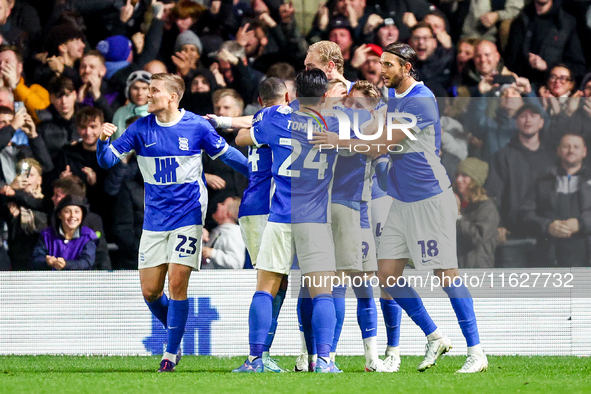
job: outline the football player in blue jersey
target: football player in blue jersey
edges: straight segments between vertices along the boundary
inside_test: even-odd
[[[97,159],[102,168],[109,168],[116,164],[126,153],[135,150],[145,185],[145,211],[143,229],[139,250],[138,263],[142,293],[151,312],[167,328],[167,345],[158,372],[173,372],[180,359],[180,345],[187,320],[189,305],[187,297],[188,284],[191,271],[199,269],[201,260],[201,234],[207,203],[207,194],[202,169],[202,157],[203,151],[213,158],[219,158],[244,175],[248,174],[246,158],[237,150],[231,147],[215,131],[208,121],[199,116],[178,107],[185,88],[182,78],[172,74],[156,74],[151,77],[148,99],[148,111],[150,115],[135,122],[116,140],[110,145],[109,138],[118,129],[114,124],[105,123],[97,147]],[[167,272],[168,276],[170,300],[163,290]]]
[[[268,220],[270,209],[272,182],[272,151],[268,145],[257,146],[247,145],[251,142],[250,129],[242,128],[236,138],[236,145],[241,146],[248,146],[249,185],[244,192],[239,214],[239,222],[243,238],[252,262],[255,269],[264,230]],[[277,328],[277,319],[286,294],[288,282],[286,274],[273,301],[272,325],[267,336],[262,357],[265,370],[273,372],[287,372],[268,354]],[[264,108],[289,105],[288,90],[283,81],[278,78],[268,78],[260,83],[258,103]],[[268,111],[261,110],[254,119],[254,124],[258,123]]]
[[[387,193],[387,175],[389,160],[388,155],[383,155],[373,160],[372,165],[374,172],[372,175],[371,194],[371,201],[368,202],[368,215],[370,218],[370,226],[371,238],[373,238],[375,249],[368,258],[377,259],[377,251],[379,248],[383,227],[387,219],[388,215],[393,199]],[[380,294],[380,304],[386,328],[387,338],[387,345],[385,353],[386,357],[384,361],[396,366],[397,371],[400,365],[399,341],[400,337],[400,329],[402,310],[398,304],[388,293],[381,289]],[[364,241],[371,245],[370,241],[366,241],[364,236]]]
[[[335,42],[325,40],[314,43],[308,47],[307,55],[304,61],[304,65],[307,71],[316,68],[324,72],[329,80],[338,80],[344,83],[348,93],[353,83],[349,81],[343,76],[344,68],[344,59],[340,48]]]
[[[375,243],[370,230],[366,203],[370,198],[371,158],[366,155],[346,150],[341,150],[336,165],[332,191],[331,217],[337,268],[337,274],[341,280],[341,285],[333,287],[333,295],[337,317],[337,326],[330,357],[334,358],[345,314],[345,293],[350,282],[357,298],[357,318],[362,334],[366,361],[365,370],[369,372],[396,372],[399,366],[399,358],[388,356],[385,361],[379,360],[377,348],[377,312],[370,279],[377,270]],[[352,87],[346,99],[340,104],[333,106],[333,110],[344,112],[353,126],[357,120],[357,127],[362,134],[374,133],[365,129],[366,125],[373,126],[373,110],[380,107],[380,101],[381,94],[373,85],[366,81],[357,81]],[[381,117],[383,111],[375,110],[375,114]],[[385,103],[381,107],[385,110]]]
[[[308,285],[313,305],[312,325],[315,337],[318,356],[315,372],[341,372],[330,359],[330,353],[336,321],[335,311],[331,291],[331,282],[335,272],[334,250],[331,239],[329,219],[330,215],[329,194],[336,152],[321,153],[310,144],[307,137],[307,130],[310,126],[325,129],[337,129],[336,120],[330,118],[323,124],[315,123],[317,118],[311,115],[319,112],[328,80],[322,71],[315,69],[299,73],[295,82],[299,105],[297,111],[286,105],[267,108],[251,129],[249,143],[257,145],[268,144],[273,152],[272,172],[276,187],[272,200],[269,219],[264,231],[257,261],[257,288],[250,307],[249,324],[250,355],[243,365],[233,371],[238,372],[264,372],[264,367],[261,358],[266,338],[272,323],[272,304],[284,275],[289,274],[295,253],[304,279]]]
[[[404,280],[399,280],[409,259],[413,261],[417,269],[433,269],[443,289],[449,297],[468,347],[468,358],[458,373],[474,373],[488,369],[488,360],[481,347],[471,294],[459,277],[456,247],[456,223],[458,216],[457,203],[451,187],[451,182],[439,157],[441,142],[441,129],[437,102],[432,92],[422,83],[415,80],[413,67],[417,60],[417,55],[411,47],[405,44],[394,43],[387,46],[381,58],[382,76],[389,89],[388,124],[368,152],[384,153],[383,147],[398,144],[390,153],[391,165],[388,176],[388,195],[394,198],[382,235],[378,253],[379,265],[378,276],[384,289],[407,313],[426,335],[428,340],[425,356],[417,369],[423,371],[435,365],[437,358],[451,349],[452,345],[450,339],[441,333],[429,315],[416,291]],[[332,133],[316,134],[316,142],[320,144],[357,145],[357,140],[340,140]],[[394,120],[396,112],[414,115],[416,124]]]

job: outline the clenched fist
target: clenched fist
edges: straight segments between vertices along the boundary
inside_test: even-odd
[[[117,128],[117,126],[111,123],[104,123],[102,126],[102,132],[99,138],[100,138],[101,141],[106,141],[116,132]]]

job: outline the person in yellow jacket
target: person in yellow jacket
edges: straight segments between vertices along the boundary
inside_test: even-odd
[[[47,108],[50,103],[49,93],[46,89],[39,85],[35,84],[27,86],[22,76],[23,66],[23,57],[19,50],[12,46],[0,45],[0,67],[1,79],[4,85],[12,89],[14,96],[14,101],[22,101],[27,111],[31,116],[36,124],[40,122],[35,111]]]

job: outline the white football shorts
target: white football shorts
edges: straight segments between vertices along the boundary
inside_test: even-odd
[[[202,225],[192,225],[183,227],[170,231],[164,231],[160,232],[156,231],[143,230],[140,241],[138,259],[138,269],[155,267],[164,264],[171,263],[189,266],[195,270],[199,270],[201,266],[202,236]]]
[[[365,272],[374,272],[378,270],[377,258],[377,254],[375,242],[373,234],[371,228],[361,228],[361,236],[362,266],[362,270]]]
[[[251,215],[249,216],[244,216],[238,219],[241,231],[242,237],[244,241],[252,263],[253,267],[256,267],[257,258],[259,253],[264,230],[267,224],[268,218],[269,215]]]
[[[393,200],[393,198],[389,196],[384,196],[379,198],[372,200],[368,203],[371,214],[371,220],[372,232],[374,237],[376,248],[379,249],[380,240]]]
[[[257,269],[278,273],[286,275],[290,273],[290,269],[297,253],[298,263],[303,275],[314,272],[330,271],[331,272],[336,270],[333,241],[329,223],[302,223],[296,224],[268,222],[264,230],[257,260]]]
[[[336,265],[337,270],[342,271],[346,270],[359,271],[363,269],[362,265],[361,236],[361,230],[360,213],[359,211],[337,203],[331,203],[331,225],[335,251]]]
[[[396,200],[393,201],[381,239],[378,251],[378,259],[412,259],[415,267],[419,269],[449,269],[458,267],[456,239],[456,222],[458,215],[457,203],[452,189],[448,188],[440,194],[421,201],[407,203]]]

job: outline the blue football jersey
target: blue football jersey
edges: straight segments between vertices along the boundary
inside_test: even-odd
[[[363,229],[367,229],[371,228],[370,224],[368,203],[366,202],[362,202],[360,206],[360,218],[361,228]]]
[[[226,141],[220,137],[208,121],[193,113],[181,110],[182,114],[176,121],[164,124],[158,121],[154,115],[149,115],[136,121],[117,139],[109,147],[116,156],[121,158],[124,153],[135,150],[139,167],[143,177],[145,186],[145,200],[144,229],[152,231],[170,231],[187,225],[202,225],[207,204],[207,196],[202,167],[202,152],[204,151],[215,159],[224,153],[228,148]]]
[[[415,82],[407,91],[399,95],[393,89],[389,89],[388,113],[401,112],[413,114],[417,119],[417,125],[410,130],[418,140],[412,140],[407,137],[400,144],[403,148],[398,152],[390,152],[391,166],[388,176],[388,195],[403,202],[413,202],[423,200],[439,194],[444,190],[450,187],[451,182],[439,156],[441,145],[441,128],[437,101],[430,89],[421,82]]]
[[[317,130],[322,130],[326,128],[322,122],[306,113],[294,110],[291,106],[274,106],[258,113],[254,120],[251,130],[251,136],[256,145],[266,144],[271,148],[273,156],[272,173],[276,188],[272,198],[269,221],[283,223],[327,223],[329,215],[330,194],[334,163],[337,152],[333,150],[318,151],[308,140],[307,130],[310,126]],[[326,121],[330,130],[338,130],[337,118],[327,117]],[[297,102],[293,107],[298,108]]]
[[[371,198],[372,200],[380,198],[388,195],[388,193],[380,188],[378,182],[375,172],[372,176],[371,193]]]
[[[243,196],[239,210],[239,217],[257,215],[266,215],[270,213],[270,206],[272,179],[272,152],[269,146],[265,145],[259,147],[249,147],[248,154],[249,182],[247,189],[244,191]]]
[[[359,210],[359,202],[369,200],[368,192],[369,190],[368,184],[370,180],[371,164],[371,160],[369,156],[364,154],[341,150],[336,162],[332,192],[332,202],[337,203],[341,203],[355,209]],[[363,130],[364,123],[373,121],[370,111],[356,110],[339,105],[333,108],[344,112],[350,120],[352,128],[354,125],[354,116],[357,115],[359,129]],[[350,134],[351,138],[357,138],[351,129]],[[357,204],[351,205],[346,202],[354,202]]]

